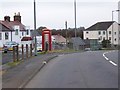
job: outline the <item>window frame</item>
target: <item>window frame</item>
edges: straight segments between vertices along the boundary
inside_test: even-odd
[[[113,32],[109,31],[109,35],[113,34],[111,33]]]
[[[87,34],[89,34],[88,30],[86,33]]]
[[[2,40],[2,33],[0,31],[0,40]]]
[[[5,40],[8,40],[9,38],[9,33],[7,32],[5,32]]]
[[[105,35],[105,31],[103,31],[103,35]]]
[[[16,29],[15,30],[15,35],[18,35],[20,33],[18,31],[20,30]]]
[[[98,31],[98,35],[101,35],[101,31]]]
[[[29,29],[26,30],[26,35],[29,35]]]

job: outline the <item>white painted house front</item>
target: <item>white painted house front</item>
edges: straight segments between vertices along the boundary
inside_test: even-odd
[[[20,44],[18,45],[21,45],[21,41],[22,37],[27,36],[25,35],[30,36],[30,29],[27,25],[27,27],[21,23],[21,17],[19,12],[17,15],[15,13],[14,19],[15,20],[11,21],[9,16],[5,16],[4,19],[5,20],[0,20],[0,47],[3,47],[3,44],[5,44],[5,42],[10,41],[14,41],[18,43]]]
[[[119,24],[117,22],[113,21],[109,21],[107,22],[99,22],[95,24],[83,31],[84,37],[84,39],[96,39],[100,41],[98,42],[102,42],[105,38],[106,41],[106,39],[110,40],[111,44],[116,45],[118,45],[118,40],[120,39],[119,34],[120,36],[120,31],[118,27],[119,27]]]

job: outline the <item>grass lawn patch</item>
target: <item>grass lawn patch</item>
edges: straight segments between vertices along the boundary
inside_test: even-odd
[[[5,65],[7,65],[11,67],[19,65],[21,62],[22,64],[22,60],[19,61],[11,62],[10,62]]]

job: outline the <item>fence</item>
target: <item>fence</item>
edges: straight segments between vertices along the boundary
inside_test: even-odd
[[[17,46],[13,46],[13,62],[18,61],[21,59],[21,60],[28,59],[30,57],[32,57],[33,53],[32,54],[33,47],[32,49],[32,44],[28,44],[30,45],[27,44],[25,45],[21,45],[21,48],[20,48]],[[19,50],[20,49],[22,50]]]

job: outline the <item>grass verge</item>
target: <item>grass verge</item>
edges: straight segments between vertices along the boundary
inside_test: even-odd
[[[16,66],[23,62],[21,59],[20,61],[10,62],[5,65],[7,65],[11,67]]]

